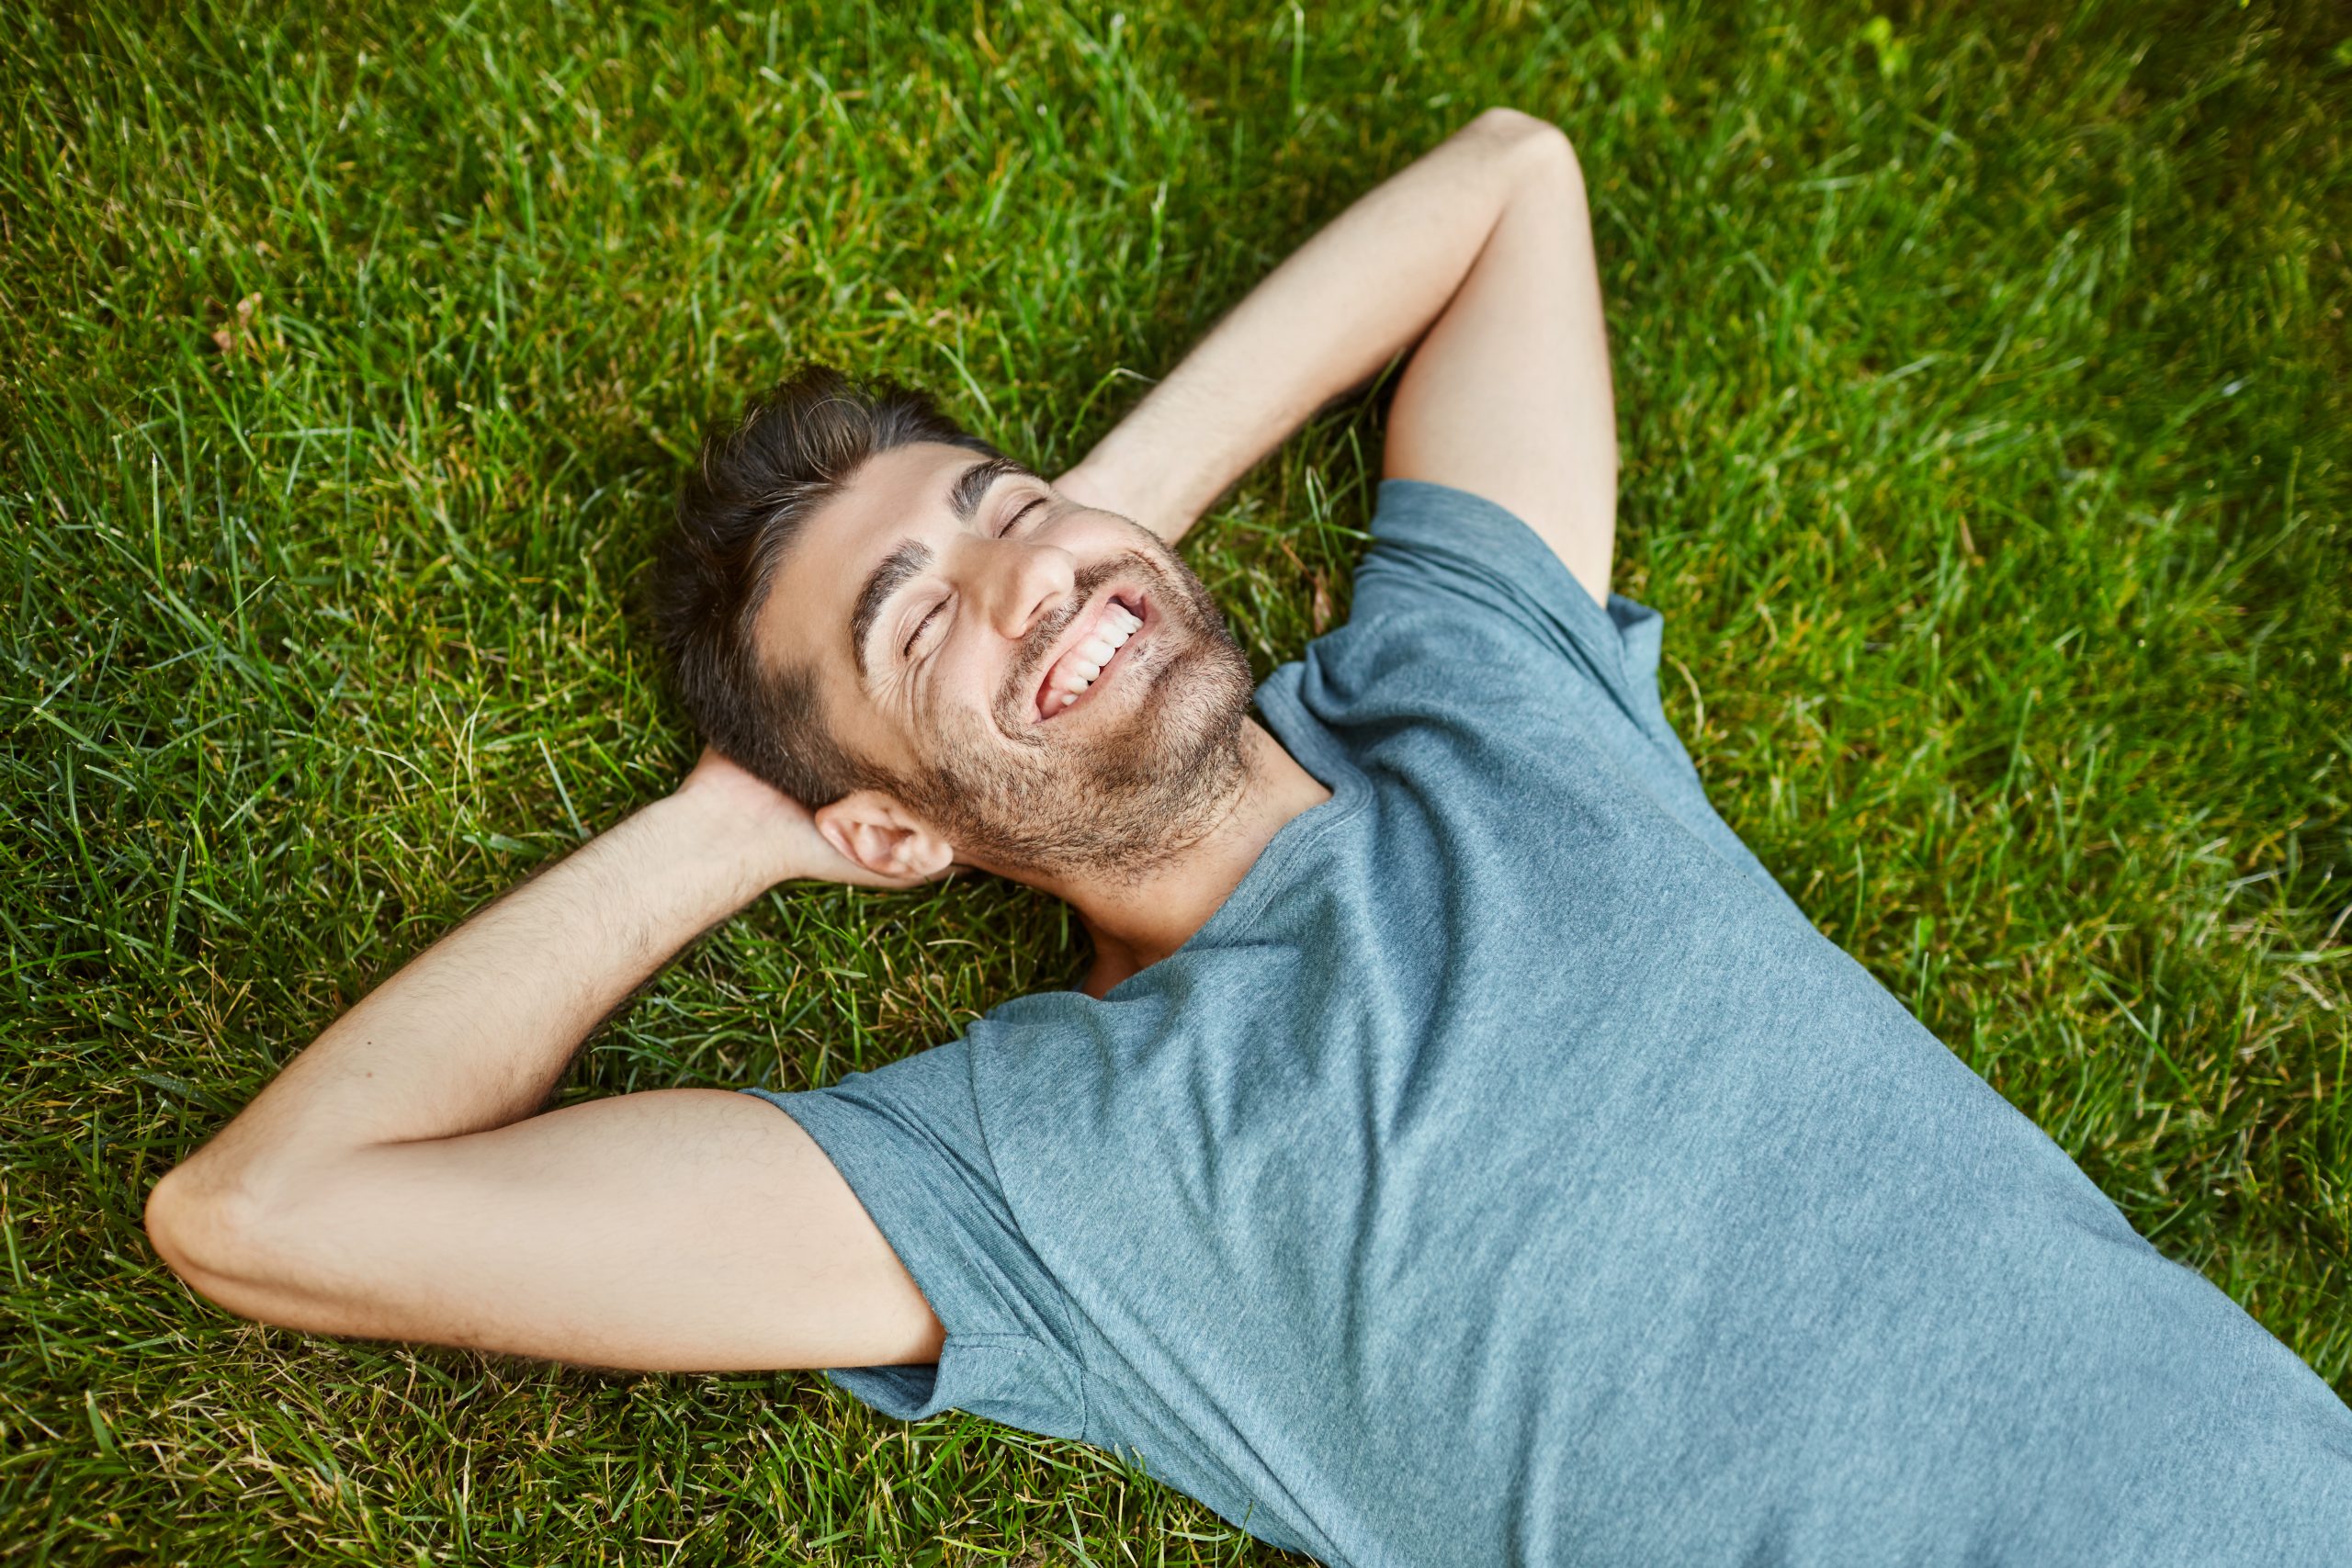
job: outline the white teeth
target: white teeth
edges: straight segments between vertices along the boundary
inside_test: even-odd
[[[1110,604],[1091,633],[1069,653],[1057,673],[1054,689],[1047,694],[1047,700],[1059,696],[1058,707],[1068,707],[1097,680],[1114,654],[1139,631],[1144,622],[1115,603]]]

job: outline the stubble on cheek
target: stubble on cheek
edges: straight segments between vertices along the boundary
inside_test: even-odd
[[[1238,786],[1241,774],[1239,735],[1251,687],[1249,665],[1218,620],[1199,623],[1206,593],[1181,581],[1153,583],[1163,611],[1161,634],[1127,676],[1148,682],[1118,724],[1089,723],[1057,731],[1051,720],[1007,732],[1007,718],[1024,717],[1039,661],[1025,658],[999,694],[1000,709],[1016,701],[1022,708],[990,716],[967,708],[961,722],[941,728],[913,775],[892,781],[892,790],[942,829],[963,854],[1012,872],[1100,871],[1139,873],[1187,841],[1193,821]]]

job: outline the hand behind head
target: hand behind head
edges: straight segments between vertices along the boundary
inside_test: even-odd
[[[883,888],[910,888],[943,877],[960,868],[932,854],[889,853],[890,847],[820,829],[815,813],[714,749],[707,747],[673,796],[698,805],[734,850],[759,865],[771,882],[808,878]],[[854,858],[843,847],[876,852]]]

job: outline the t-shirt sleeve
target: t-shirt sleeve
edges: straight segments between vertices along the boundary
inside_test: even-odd
[[[1311,645],[1297,683],[1324,721],[1343,720],[1363,735],[1432,719],[1465,738],[1530,745],[1558,738],[1599,758],[1801,919],[1804,915],[1708,801],[1701,776],[1662,707],[1658,679],[1664,624],[1657,611],[1618,593],[1599,604],[1542,537],[1510,510],[1467,491],[1426,481],[1389,478],[1380,483],[1369,547],[1358,569],[1350,621]],[[1491,748],[1476,760],[1494,789],[1517,787]]]
[[[1390,478],[1381,482],[1370,531],[1374,539],[1357,571],[1351,623],[1376,636],[1410,639],[1416,658],[1428,664],[1456,660],[1465,689],[1492,675],[1498,659],[1532,659],[1622,716],[1640,737],[1675,771],[1696,778],[1687,753],[1663,711],[1657,684],[1664,622],[1657,610],[1617,593],[1600,605],[1547,544],[1518,514],[1472,491],[1428,481]]]
[[[1025,1241],[1001,1192],[981,1133],[966,1042],[957,1040],[815,1090],[786,1093],[748,1089],[797,1121],[831,1160],[922,1291],[947,1334],[936,1365],[830,1369],[825,1375],[887,1415],[911,1421],[955,1407],[1041,1434],[1083,1439],[1088,1421],[1083,1368],[1070,1336],[1068,1301]]]

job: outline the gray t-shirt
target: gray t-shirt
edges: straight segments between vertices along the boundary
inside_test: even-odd
[[[939,1364],[830,1374],[884,1412],[911,1419],[949,1406],[1115,1450],[1261,1538],[1337,1564],[1911,1562],[2340,1563],[2352,1560],[2352,1410],[2207,1280],[2160,1257],[2066,1156],[1813,926],[1712,809],[1657,698],[1660,617],[1620,595],[1601,610],[1517,516],[1463,490],[1384,481],[1350,621],[1272,674],[1257,694],[1265,725],[1334,795],[1288,824],[1195,937],[1100,1000],[1061,990],[1001,1004],[956,1041],[812,1093],[773,1095],[839,1167],[948,1330]]]

